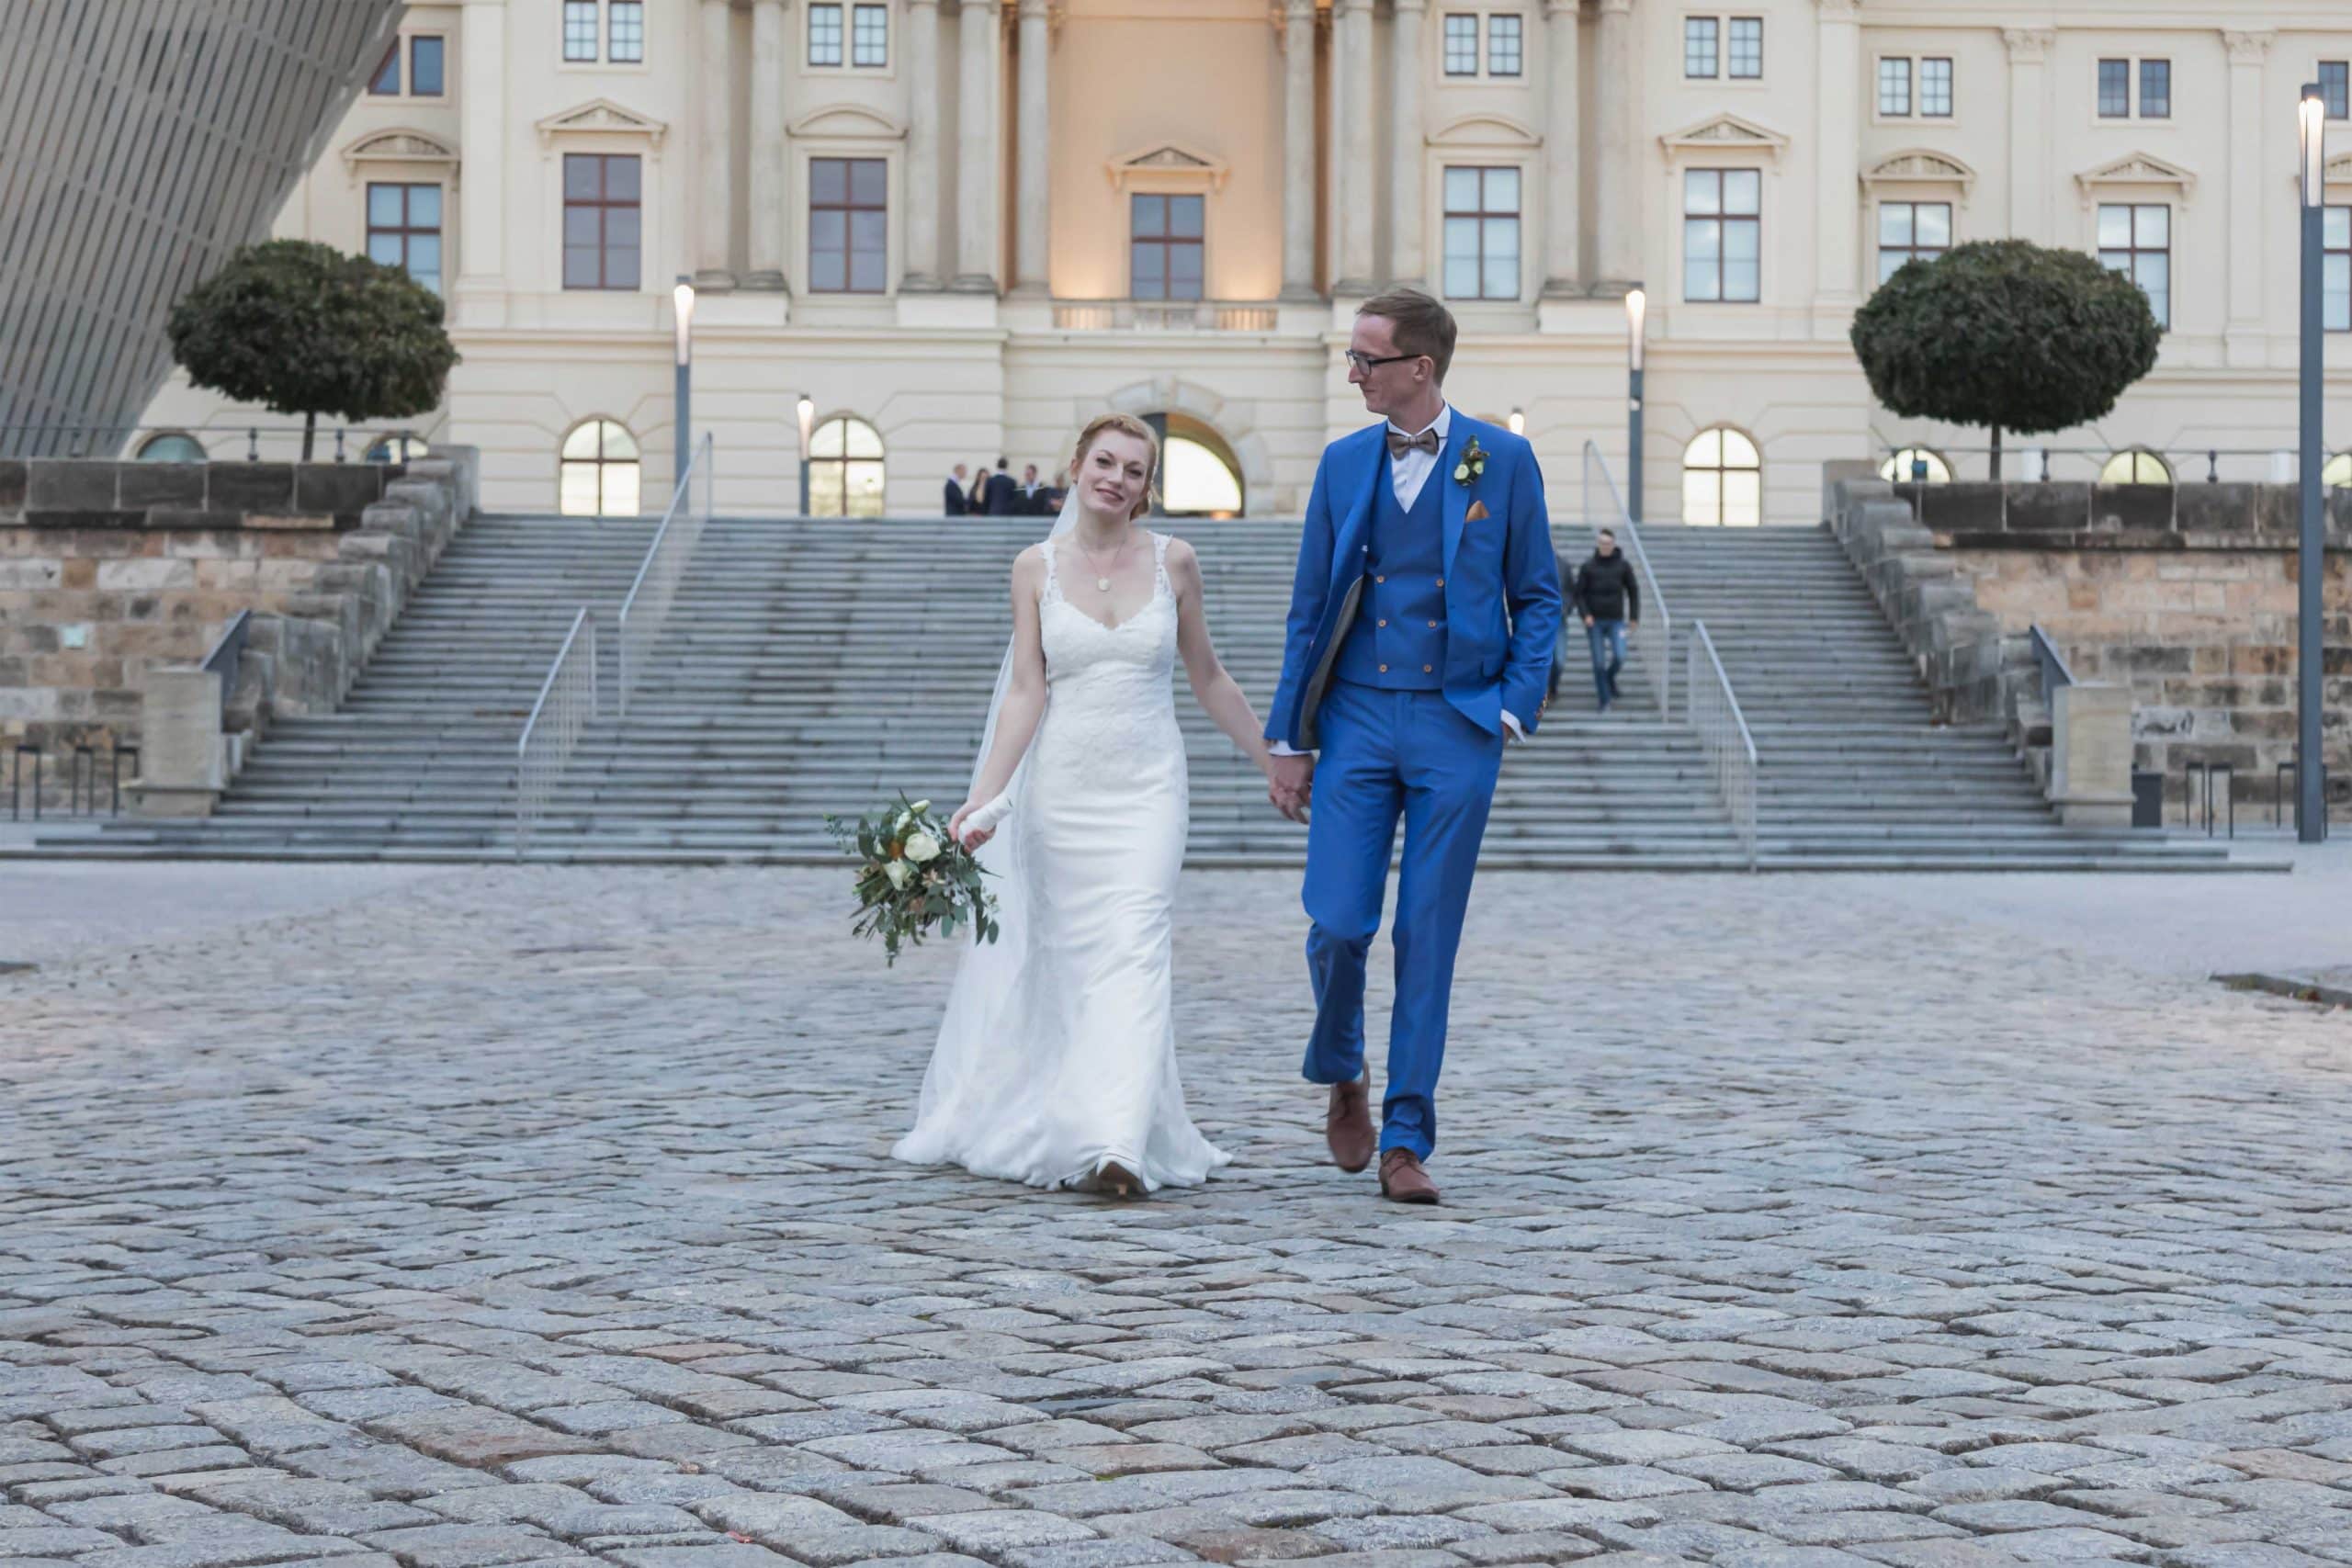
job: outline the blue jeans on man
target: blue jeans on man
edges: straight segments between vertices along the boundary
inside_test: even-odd
[[[1627,647],[1627,623],[1623,620],[1596,620],[1587,627],[1595,682],[1600,708],[1604,711],[1618,698],[1617,679],[1625,660]]]

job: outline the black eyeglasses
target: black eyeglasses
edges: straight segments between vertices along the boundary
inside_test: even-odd
[[[1343,352],[1343,356],[1351,367],[1361,371],[1366,371],[1383,365],[1417,359],[1425,356],[1419,355],[1401,354],[1384,356],[1371,356],[1351,349]]]

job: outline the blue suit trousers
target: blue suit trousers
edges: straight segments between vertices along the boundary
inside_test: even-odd
[[[1453,975],[1476,863],[1498,775],[1504,740],[1468,719],[1437,691],[1388,691],[1334,681],[1318,712],[1322,747],[1314,776],[1304,905],[1311,923],[1306,949],[1317,1007],[1303,1076],[1322,1085],[1351,1081],[1363,1074],[1365,1060],[1364,997],[1368,950],[1378,929],[1397,821],[1406,825],[1396,912],[1392,930],[1396,972],[1379,1147],[1405,1148],[1426,1159],[1436,1143],[1435,1089],[1443,1057]]]

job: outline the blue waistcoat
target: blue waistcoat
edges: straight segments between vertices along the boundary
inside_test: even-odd
[[[1443,570],[1442,474],[1434,469],[1427,476],[1409,513],[1397,502],[1388,460],[1385,457],[1375,483],[1363,592],[1355,619],[1332,669],[1335,679],[1387,690],[1440,690],[1443,683],[1447,636]]]

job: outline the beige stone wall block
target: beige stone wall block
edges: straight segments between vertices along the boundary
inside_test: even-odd
[[[0,687],[0,720],[50,721],[62,717],[62,693],[51,688]]]
[[[54,559],[0,559],[0,592],[22,592],[58,587],[62,581],[62,563]]]
[[[245,526],[251,529],[286,532],[333,531],[335,520],[330,515],[290,514],[279,515],[254,513],[244,517]]]
[[[255,586],[263,594],[283,594],[306,592],[314,584],[319,563],[301,559],[273,558],[255,563]]]
[[[125,592],[152,592],[164,589],[192,587],[196,581],[193,564],[185,560],[141,558],[102,562],[97,569],[96,586],[102,591]]]

